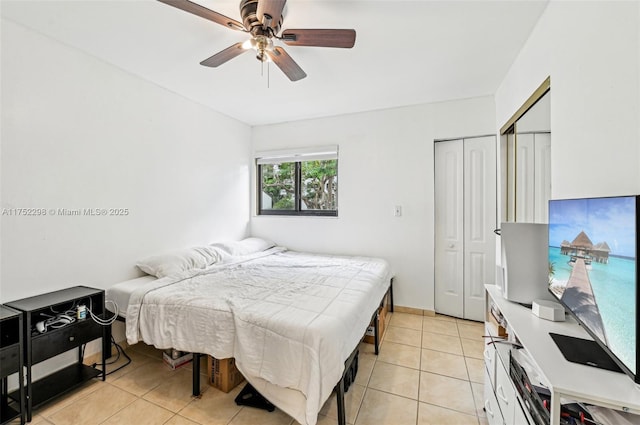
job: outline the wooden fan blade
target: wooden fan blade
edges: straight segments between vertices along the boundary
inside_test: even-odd
[[[258,0],[256,15],[259,22],[263,24],[266,24],[272,28],[276,27],[280,21],[283,10],[287,0]],[[266,14],[271,19],[265,23],[264,18]]]
[[[295,29],[291,30],[285,30],[282,34],[282,39],[287,45],[300,46],[335,47],[340,48],[351,48],[355,45],[356,32],[352,29]]]
[[[158,1],[209,20],[229,28],[242,31],[245,31],[244,26],[239,22],[200,5],[187,0],[158,0]]]
[[[247,49],[242,48],[243,42],[239,42],[231,46],[200,62],[201,65],[211,67],[216,67],[226,62],[247,51]]]
[[[284,49],[280,47],[276,47],[273,51],[265,51],[269,57],[283,72],[291,81],[297,81],[301,79],[306,77],[307,75],[292,58],[288,55]]]

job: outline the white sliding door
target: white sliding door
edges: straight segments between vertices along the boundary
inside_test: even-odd
[[[535,198],[534,187],[535,152],[534,135],[530,133],[528,134],[518,134],[516,141],[516,195],[516,222],[533,222],[534,216],[534,202]]]
[[[480,321],[484,319],[484,284],[495,282],[495,237],[493,231],[496,225],[496,155],[495,138],[491,136],[439,142],[435,144],[435,306],[438,313]]]
[[[548,202],[551,197],[551,133],[536,133],[534,136],[535,160],[534,183],[535,188],[534,207],[534,223],[548,223]]]
[[[516,172],[515,181],[516,189],[515,222],[548,223],[548,201],[551,195],[550,169],[551,149],[551,138],[549,132],[543,133],[518,133],[516,141]]]

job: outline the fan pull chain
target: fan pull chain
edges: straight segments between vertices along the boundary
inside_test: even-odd
[[[270,88],[270,61],[265,61],[261,61],[261,76],[263,79],[264,75],[264,63],[266,62],[267,64],[267,88]]]

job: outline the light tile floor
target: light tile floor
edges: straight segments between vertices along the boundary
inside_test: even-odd
[[[483,404],[483,324],[444,316],[426,317],[401,313],[387,315],[387,329],[383,338],[380,354],[376,357],[370,344],[361,343],[358,375],[346,394],[347,422],[352,425],[447,425],[486,425]],[[232,425],[296,425],[296,421],[278,409],[273,413],[236,405],[234,399],[244,384],[226,394],[206,384],[206,376],[202,380],[202,398],[191,398],[191,364],[173,371],[163,364],[161,351],[139,343],[126,350],[133,360],[129,366],[107,377],[106,382],[95,380],[81,388],[48,404],[34,412],[32,424],[79,425],[103,424]],[[333,394],[319,413],[318,425],[337,425],[337,408]],[[202,371],[207,372],[204,359]],[[107,370],[117,368],[117,363]]]

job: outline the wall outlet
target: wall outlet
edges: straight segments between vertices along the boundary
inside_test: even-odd
[[[397,204],[394,208],[394,216],[397,217],[401,217],[402,215],[402,206],[398,205]]]

